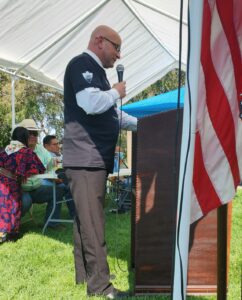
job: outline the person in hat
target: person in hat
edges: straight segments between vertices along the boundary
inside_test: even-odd
[[[17,237],[19,231],[21,215],[21,195],[22,197],[21,183],[25,181],[29,177],[36,174],[44,173],[45,169],[38,156],[34,153],[32,149],[28,148],[28,144],[29,132],[23,127],[16,127],[13,131],[10,144],[0,153],[0,243],[4,242],[8,239]]]
[[[44,181],[38,178],[29,178],[22,186],[24,192],[22,201],[23,203],[22,210],[23,216],[33,203],[47,203],[45,217],[45,221],[47,220],[52,210],[53,204],[53,190],[52,186],[44,184]],[[45,167],[46,169],[50,163],[51,165],[52,157],[48,151],[42,145],[38,143],[38,134],[40,130],[33,119],[25,119],[17,125],[20,125],[28,130],[29,136],[28,142],[29,146],[37,155]],[[63,187],[57,185],[56,190],[56,201],[62,201],[65,191]],[[60,213],[61,207],[60,204],[57,204],[53,216],[54,219],[60,219]],[[50,222],[48,226],[53,227],[59,226],[59,224]]]

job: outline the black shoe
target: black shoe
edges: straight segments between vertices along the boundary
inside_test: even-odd
[[[17,233],[9,233],[7,236],[7,241],[13,242],[17,242],[16,241],[23,237],[23,234]]]
[[[121,291],[117,289],[114,288],[113,291],[107,294],[98,294],[100,293],[96,294],[95,293],[93,294],[89,294],[88,292],[87,296],[97,296],[102,297],[108,299],[112,299],[125,298],[130,297],[130,293]]]
[[[114,289],[114,290],[106,295],[104,295],[105,298],[110,299],[125,298],[129,297],[130,295],[130,293],[121,291],[117,289]]]

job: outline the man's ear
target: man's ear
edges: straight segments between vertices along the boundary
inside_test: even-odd
[[[95,42],[95,46],[100,50],[104,49],[103,48],[103,39],[100,35],[99,37],[96,37]]]

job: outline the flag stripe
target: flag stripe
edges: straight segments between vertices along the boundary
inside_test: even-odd
[[[228,41],[232,57],[234,69],[237,92],[238,106],[239,104],[239,94],[241,90],[242,82],[242,66],[241,62],[240,49],[236,32],[234,23],[233,14],[233,5],[234,5],[233,1],[229,0],[225,0],[221,1],[217,1],[217,9],[220,16],[224,31],[227,37],[227,41]]]
[[[240,57],[242,57],[242,9],[241,0],[233,0],[233,4],[234,24],[239,45],[240,49]],[[242,64],[242,61],[241,62]]]
[[[238,93],[238,89],[236,86],[236,79],[242,72],[242,68],[239,70],[240,74],[235,73],[234,69],[238,70],[238,66],[241,65],[240,52],[238,41],[240,40],[241,47],[242,49],[242,39],[240,39],[240,35],[242,38],[242,2],[238,3],[238,2],[233,4],[233,9],[230,15],[231,19],[234,12],[234,22],[232,22],[231,26],[234,25],[234,31],[237,36],[236,42],[238,46],[236,49],[239,62],[234,65],[232,57],[233,53],[228,43],[227,37],[224,32],[224,28],[229,26],[223,26],[222,25],[221,21],[223,21],[223,25],[227,20],[221,20],[218,11],[216,5],[213,11],[213,21],[211,27],[211,48],[212,58],[217,75],[222,85],[230,106],[234,122],[235,129],[236,143],[236,151],[238,163],[240,171],[240,179],[242,172],[242,160],[241,156],[242,150],[242,144],[238,142],[242,134],[242,123],[238,117],[239,116]],[[223,191],[227,191],[231,194],[230,190],[230,185],[226,184],[226,189]],[[218,0],[217,2],[221,7],[221,4]],[[230,4],[232,7],[232,0]],[[223,188],[224,184],[220,187]],[[219,176],[220,178],[223,176]],[[203,146],[203,140],[202,143]]]
[[[238,98],[236,85],[234,73],[234,67],[230,49],[220,18],[216,7],[215,5],[213,12],[212,24],[211,33],[211,49],[212,49],[211,53],[214,66],[216,73],[221,84],[223,88],[230,106],[233,119],[236,129],[236,124],[238,120],[239,110],[237,99]]]
[[[240,180],[239,175],[239,171],[236,153],[235,138],[235,131],[231,110],[222,86],[218,78],[214,68],[209,44],[210,44],[211,28],[211,14],[209,5],[206,0],[204,2],[204,10],[202,42],[201,57],[201,61],[205,74],[209,74],[209,78],[205,75],[206,95],[207,95],[206,99],[209,115],[215,131],[227,157],[229,162],[234,179],[234,185],[236,186]]]
[[[220,199],[231,199],[231,187],[234,191],[234,182],[229,163],[212,125],[207,109],[206,102],[206,94],[204,78],[204,72],[201,66],[199,77],[199,100],[197,108],[197,123],[196,125],[199,132],[201,141],[202,153],[203,162],[210,179],[213,183],[214,188],[217,194]],[[228,186],[228,189],[224,189],[224,186]],[[218,173],[224,176],[217,176]]]
[[[192,223],[194,222],[203,216],[203,213],[199,204],[199,202],[197,198],[195,192],[194,187],[192,184],[192,188],[191,199],[192,199],[191,204],[190,221],[190,223]]]
[[[200,69],[196,129],[193,178],[193,186],[191,210],[191,220],[194,221],[200,216],[221,205],[229,202],[234,196],[237,185],[241,182],[242,164],[242,160],[241,156],[242,150],[242,123],[239,117],[239,113],[238,96],[241,92],[242,80],[242,62],[241,58],[242,52],[242,0],[204,0],[201,52],[201,65]]]
[[[242,74],[242,1],[240,0],[233,0],[233,5],[234,5],[233,9],[234,19],[233,17],[234,23],[234,25],[237,37],[240,50],[240,62],[241,67],[240,70]],[[237,155],[239,163],[240,175],[241,180],[242,178],[242,154],[241,156],[242,150],[242,139],[241,141],[242,133],[242,123],[240,119],[238,117],[237,122],[237,131],[236,135],[237,141]],[[241,85],[239,93],[241,94],[242,92],[242,80],[240,80]]]
[[[194,173],[193,180],[194,190],[198,199],[199,199],[199,203],[203,213],[204,214],[208,213],[211,210],[221,205],[220,199],[217,195],[216,191],[215,191],[204,165],[203,161],[200,135],[197,131],[195,139],[196,158],[194,161]],[[209,200],[207,199],[211,200],[213,201],[207,201]]]

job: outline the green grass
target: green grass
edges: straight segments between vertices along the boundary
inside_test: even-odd
[[[65,224],[66,228],[62,230],[55,230],[51,229],[47,230],[46,235],[42,235],[41,231],[43,226],[42,221],[45,209],[44,205],[35,205],[34,210],[34,221],[26,221],[30,216],[25,216],[21,229],[23,233],[23,237],[15,242],[10,242],[0,245],[0,272],[1,276],[0,285],[0,300],[17,299],[86,299],[86,287],[82,285],[79,286],[75,285],[73,257],[72,250],[73,246],[72,237],[72,224]],[[106,233],[109,254],[108,259],[111,272],[117,276],[113,282],[116,287],[122,290],[133,290],[134,274],[129,270],[130,248],[130,213],[117,215],[106,212]],[[241,291],[242,242],[242,191],[239,191],[233,203],[232,230],[228,300],[239,300]],[[215,300],[217,296],[199,296],[195,297],[190,296],[188,300]],[[167,296],[143,296],[137,298],[141,300],[148,299],[171,299]],[[92,299],[103,299],[100,297],[96,297]],[[65,208],[63,214],[67,214]],[[128,299],[134,299],[133,296]]]
[[[233,300],[242,299],[242,190],[240,190],[233,201],[232,222],[232,236],[231,240],[230,259],[229,285],[228,299]]]

